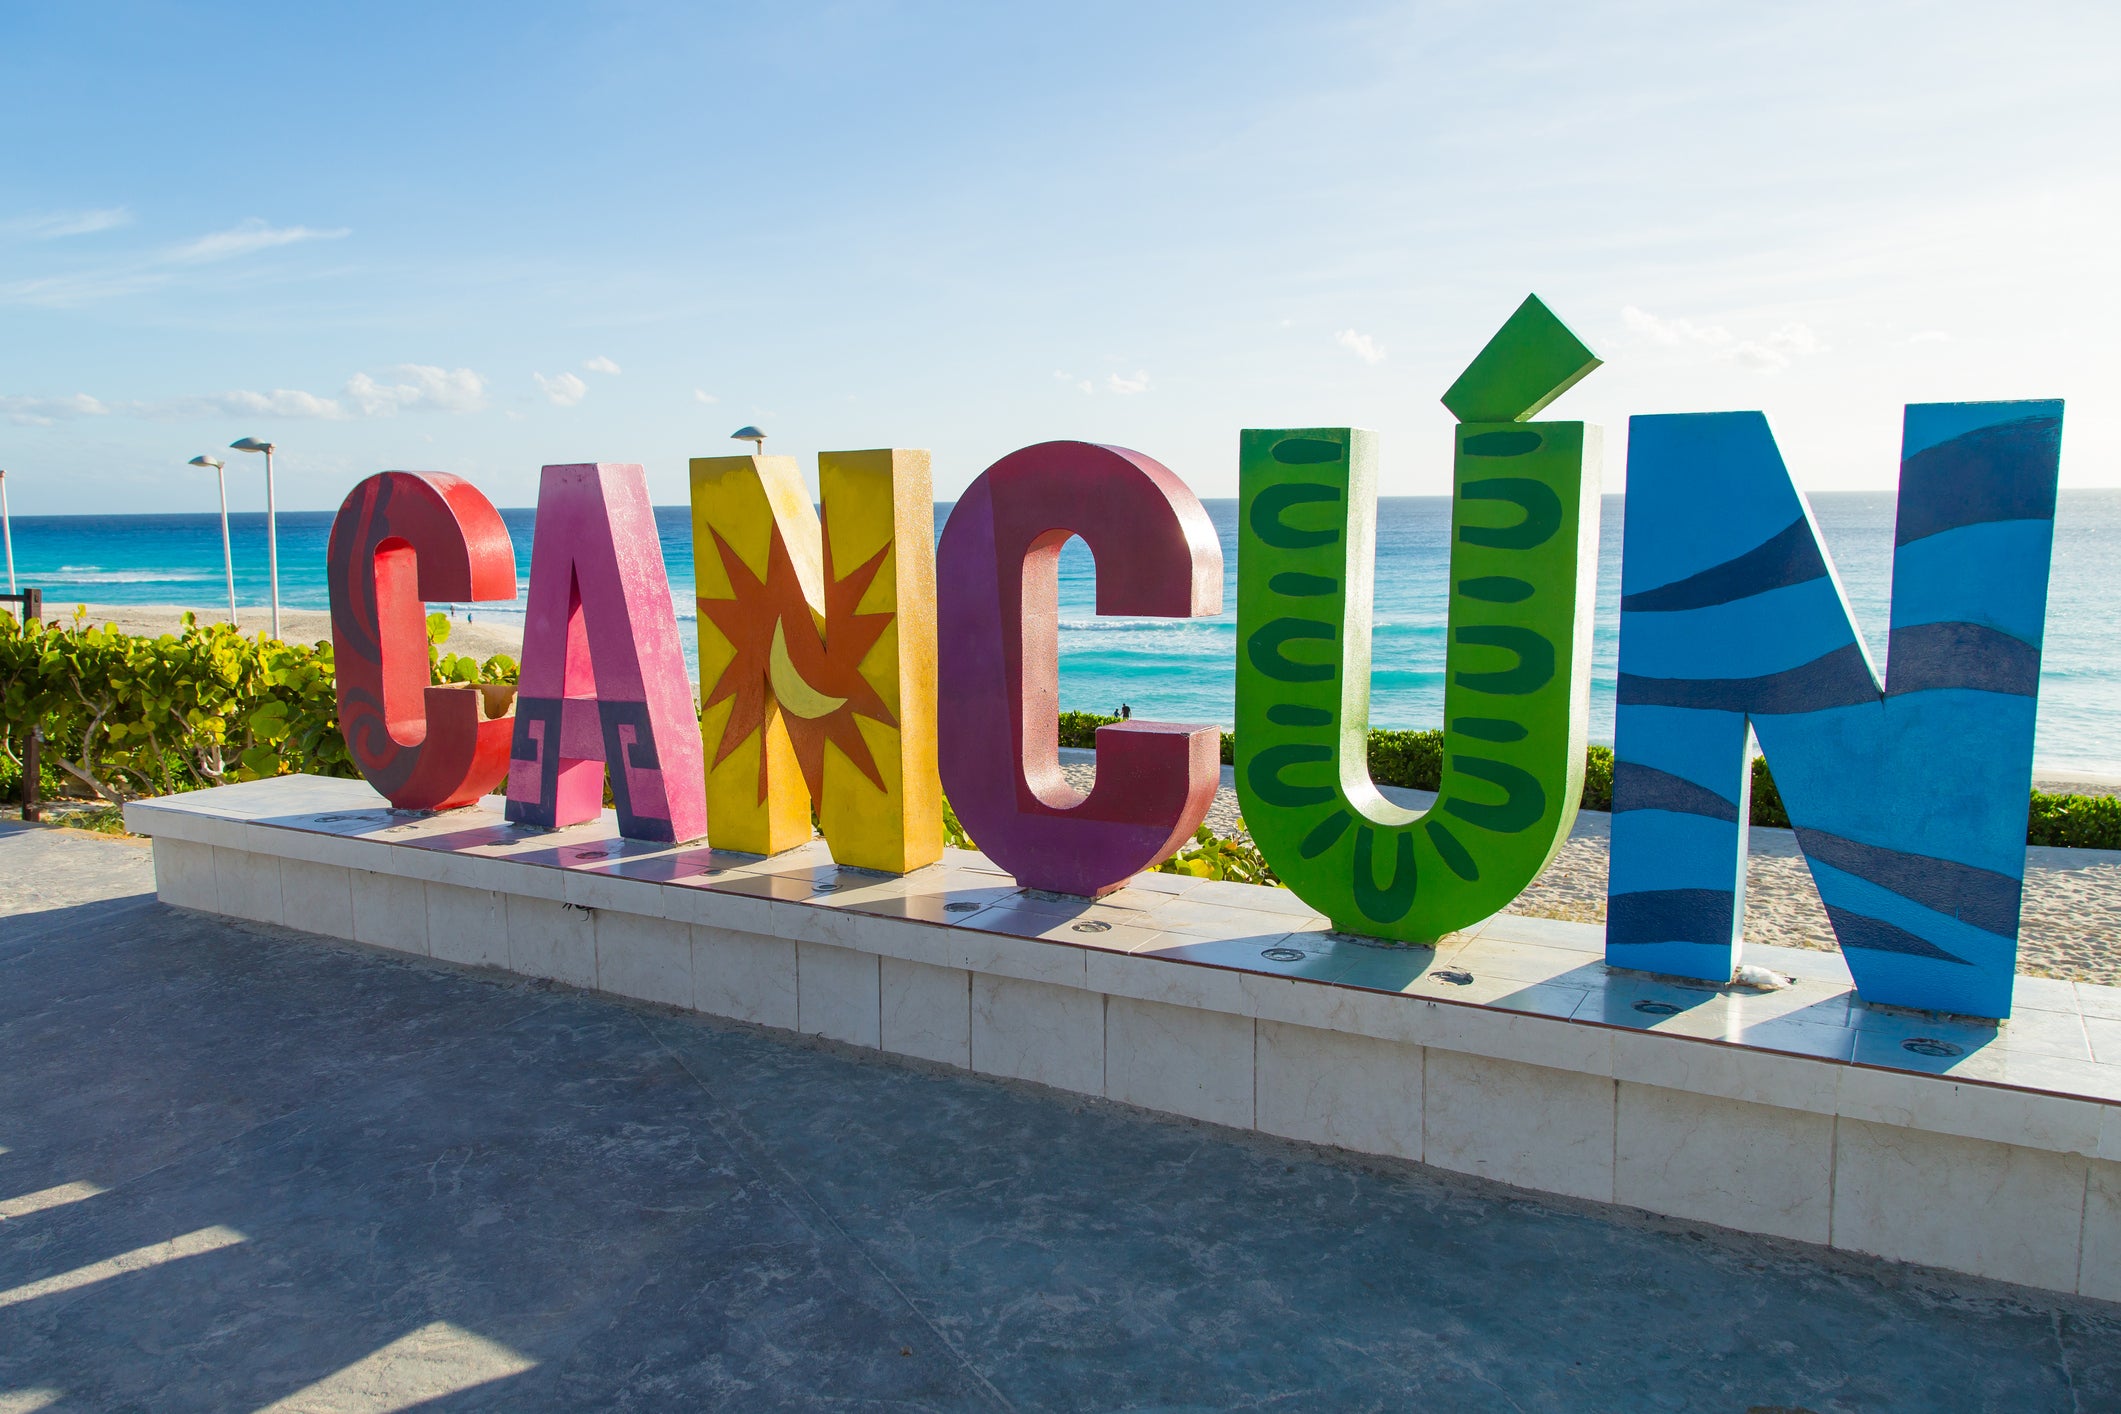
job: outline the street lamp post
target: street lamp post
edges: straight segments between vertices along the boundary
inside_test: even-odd
[[[280,623],[279,618],[280,598],[277,568],[277,546],[272,455],[275,449],[274,444],[252,437],[245,437],[229,444],[232,450],[263,453],[265,458],[267,501],[267,526],[271,613],[270,625],[272,639],[280,639]]]
[[[0,469],[0,539],[4,539],[10,595],[17,593],[14,556],[12,548],[11,525],[8,514],[6,494],[6,472]]]
[[[232,560],[224,465],[222,461],[200,454],[189,460],[189,465],[215,469],[219,483],[221,526],[224,549],[224,564],[229,602],[230,624],[238,627],[237,607],[233,579]]]

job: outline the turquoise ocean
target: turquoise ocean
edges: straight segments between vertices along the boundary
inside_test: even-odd
[[[2036,753],[2045,771],[2121,771],[2121,489],[2062,492],[2058,511]],[[1079,540],[1071,543],[1061,562],[1061,696],[1066,708],[1113,713],[1124,703],[1142,718],[1230,724],[1234,699],[1236,502],[1206,502],[1224,546],[1227,612],[1207,620],[1099,619],[1093,612],[1092,559]],[[211,606],[225,603],[218,516],[208,515],[16,517],[13,534],[18,578],[47,592],[47,616],[62,616],[76,603]],[[1380,501],[1374,617],[1372,720],[1379,727],[1431,727],[1441,723],[1450,500],[1427,496]],[[1859,623],[1877,662],[1885,662],[1895,497],[1878,492],[1814,495],[1811,502]],[[1592,702],[1591,738],[1612,740],[1622,501],[1609,495],[1603,504]],[[289,513],[278,518],[284,606],[328,609],[325,563],[329,513]],[[664,507],[656,512],[689,666],[696,651],[690,516],[684,507]],[[243,606],[262,606],[267,598],[264,516],[250,513],[231,518],[237,595]],[[527,577],[535,514],[522,509],[503,511]],[[455,606],[482,619],[521,619],[519,605]],[[949,508],[937,506],[938,529]]]

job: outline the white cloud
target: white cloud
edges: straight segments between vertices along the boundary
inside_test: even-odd
[[[546,398],[555,406],[568,407],[578,405],[586,397],[587,385],[580,377],[570,372],[564,372],[549,378],[541,373],[534,373],[533,377]]]
[[[349,234],[346,228],[273,227],[253,217],[234,227],[154,252],[135,253],[90,267],[20,279],[0,284],[0,303],[18,303],[53,308],[67,308],[163,288],[185,278],[179,270],[223,262],[269,249],[306,241],[339,239]],[[13,232],[41,239],[105,229],[131,221],[130,212],[115,209],[31,218],[0,224],[0,238]]]
[[[1337,332],[1334,336],[1335,343],[1351,352],[1368,364],[1376,365],[1386,359],[1387,351],[1374,337],[1349,328]]]
[[[1150,378],[1146,371],[1138,371],[1133,378],[1127,378],[1115,372],[1108,375],[1107,386],[1113,393],[1121,395],[1134,395],[1146,391],[1150,385]]]
[[[616,362],[605,356],[598,356],[585,361],[582,366],[585,370],[615,376],[621,374],[621,368]]]
[[[1623,323],[1630,332],[1666,347],[1699,349],[1715,358],[1763,373],[1778,372],[1789,367],[1796,359],[1826,351],[1826,347],[1809,325],[1791,320],[1759,339],[1741,339],[1724,326],[1696,324],[1684,319],[1665,319],[1631,305],[1622,310]]]
[[[130,224],[135,217],[128,209],[120,207],[68,212],[43,213],[0,222],[0,237],[33,240],[47,240],[94,233]]]
[[[1733,337],[1728,330],[1715,326],[1698,326],[1687,320],[1666,320],[1630,304],[1622,310],[1623,323],[1630,332],[1665,346],[1679,346],[1695,344],[1712,346],[1731,343]]]
[[[134,294],[166,284],[170,276],[146,265],[136,263],[122,267],[87,271],[76,274],[38,277],[0,284],[0,302],[27,304],[52,308],[68,308],[92,301]]]
[[[360,372],[346,383],[346,401],[297,389],[237,390],[153,400],[106,402],[86,393],[51,397],[0,394],[0,415],[20,425],[46,426],[71,418],[118,416],[174,420],[208,417],[266,417],[285,419],[344,421],[359,417],[388,417],[407,410],[471,412],[485,408],[485,380],[470,369],[447,370],[434,366],[402,365],[388,371],[396,381],[382,381]]]
[[[1070,372],[1055,370],[1053,376],[1056,380],[1077,390],[1087,397],[1095,394],[1095,386],[1091,380],[1078,378]]]
[[[720,400],[718,397],[700,389],[694,389],[692,396],[694,401],[701,404],[710,406],[718,404]]]
[[[107,416],[113,410],[97,399],[82,392],[71,395],[55,397],[38,397],[18,395],[0,395],[0,412],[18,425],[49,426],[59,420],[88,416]]]
[[[300,226],[274,227],[257,218],[248,218],[237,226],[201,237],[167,252],[163,259],[176,264],[194,264],[212,262],[250,254],[266,249],[313,240],[339,239],[351,234],[347,228],[319,229]]]
[[[405,364],[393,367],[385,373],[396,381],[382,383],[365,372],[355,374],[348,382],[344,391],[360,414],[367,417],[395,416],[399,411],[426,410],[456,413],[477,412],[485,407],[485,379],[466,367],[449,370],[436,366]]]
[[[169,411],[192,411],[196,407],[232,415],[240,414],[292,419],[323,420],[346,420],[350,415],[336,399],[323,397],[301,390],[276,389],[268,393],[240,390],[189,400],[194,406],[172,405]]]

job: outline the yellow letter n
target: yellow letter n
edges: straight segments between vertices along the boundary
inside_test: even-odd
[[[760,455],[701,458],[690,461],[704,734],[708,750],[708,830],[713,847],[773,855],[811,840],[813,809],[837,864],[894,873],[907,873],[942,857],[941,793],[936,764],[936,649],[933,508],[929,454],[891,449],[820,454],[821,512],[813,511],[794,457]]]

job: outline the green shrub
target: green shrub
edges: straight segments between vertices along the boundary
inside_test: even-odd
[[[1443,733],[1437,730],[1403,731],[1372,729],[1368,736],[1367,759],[1371,777],[1376,784],[1430,791],[1439,790],[1443,766]]]
[[[1614,754],[1611,748],[1593,745],[1587,748],[1585,773],[1581,795],[1581,808],[1594,811],[1610,811],[1612,802]]]
[[[1194,842],[1181,849],[1179,853],[1156,866],[1156,871],[1209,879],[1279,887],[1284,886],[1262,854],[1248,837],[1232,838],[1219,835],[1203,824],[1196,831]]]
[[[303,645],[244,635],[230,624],[197,625],[187,613],[181,632],[153,637],[127,635],[108,625],[91,625],[79,610],[73,621],[27,625],[0,611],[0,764],[19,792],[21,752],[31,722],[41,727],[48,794],[86,794],[111,802],[293,772],[349,777],[357,774],[339,730],[330,642]],[[504,656],[481,662],[437,652],[448,631],[445,616],[429,619],[430,657],[436,681],[513,681],[516,665]]]
[[[2109,796],[2056,795],[2033,792],[2028,819],[2028,843],[2034,845],[2103,849],[2121,849],[2121,799]]]
[[[942,801],[944,843],[948,847],[974,851],[979,847],[974,843],[945,795]]]
[[[1765,757],[1754,757],[1751,764],[1751,801],[1749,819],[1752,825],[1761,827],[1790,828],[1790,821]]]
[[[1095,732],[1097,727],[1118,722],[1123,719],[1116,716],[1076,711],[1064,711],[1059,714],[1059,745],[1065,748],[1095,749]]]

